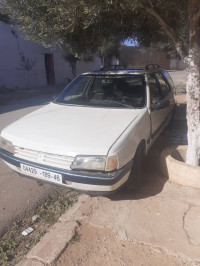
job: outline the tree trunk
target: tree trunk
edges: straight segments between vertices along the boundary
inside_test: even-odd
[[[101,68],[105,67],[104,66],[104,57],[101,53],[100,56],[99,55],[101,62]]]
[[[196,53],[189,58],[189,60],[187,69],[187,113],[188,135],[188,147],[186,159],[186,163],[196,166],[199,165],[200,151],[200,82],[199,63],[197,66],[196,60],[200,60],[197,57],[195,61]]]
[[[186,159],[186,163],[191,165],[198,166],[200,162],[200,59],[199,42],[199,38],[198,23],[199,19],[197,15],[199,13],[199,9],[198,0],[188,0],[189,25],[190,29],[189,44],[189,54],[186,59],[187,81],[187,113],[188,135],[188,147]]]
[[[77,61],[75,61],[71,64],[72,72],[73,80],[75,78],[77,74],[77,70],[76,65]]]
[[[168,25],[159,13],[151,6],[147,7],[141,6],[158,21],[160,25],[163,30],[173,43],[177,51],[181,57],[185,61],[187,73],[187,113],[188,135],[188,148],[186,158],[186,163],[190,164],[195,166],[200,165],[200,68],[200,37],[198,25],[199,25],[200,11],[200,4],[199,0],[188,0],[188,11],[189,33],[189,50],[188,53],[183,42],[178,37],[172,27]]]

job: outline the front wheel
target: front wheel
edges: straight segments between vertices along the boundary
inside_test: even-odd
[[[134,157],[133,162],[133,163],[129,177],[125,185],[125,189],[129,191],[134,191],[138,190],[141,186],[142,182],[142,167],[143,153],[141,145],[137,150]]]

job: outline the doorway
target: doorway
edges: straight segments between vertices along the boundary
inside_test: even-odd
[[[53,54],[45,54],[45,65],[46,71],[47,83],[48,85],[52,85],[55,84],[55,79],[54,64]]]

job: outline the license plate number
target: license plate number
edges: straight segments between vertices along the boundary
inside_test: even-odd
[[[41,169],[26,165],[22,164],[20,164],[21,171],[26,174],[36,177],[41,178],[39,179],[47,180],[51,182],[62,184],[62,175],[54,172],[48,171]]]

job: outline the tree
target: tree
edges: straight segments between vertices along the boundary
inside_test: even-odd
[[[72,70],[72,77],[75,78],[77,73],[76,72],[76,64],[79,59],[79,58],[70,53],[67,53],[67,52],[63,54],[64,59],[68,62]]]
[[[200,0],[181,0],[177,1],[171,0],[100,0],[39,0],[33,3],[33,0],[2,0],[3,12],[9,15],[18,22],[22,30],[28,34],[30,38],[43,42],[62,43],[63,38],[68,42],[73,49],[83,53],[86,51],[95,52],[112,36],[135,37],[140,45],[147,46],[154,44],[166,44],[174,48],[185,62],[187,73],[187,110],[188,132],[188,140],[187,163],[193,165],[199,165],[200,157],[200,73],[199,69],[200,63],[199,39],[200,11]]]
[[[78,51],[80,53],[76,53],[78,52],[72,48],[74,47],[70,47],[70,45],[65,41],[60,44],[60,48],[63,56],[66,61],[67,62],[68,62],[72,70],[72,77],[75,78],[77,74],[77,70],[76,67],[77,61],[82,60],[86,62],[93,61],[93,56],[89,53],[91,52],[86,51],[81,53]]]
[[[147,14],[152,16],[152,17],[159,25],[161,29],[165,35],[174,46],[177,51],[185,63],[187,72],[187,112],[188,134],[188,146],[186,162],[192,165],[199,165],[200,155],[200,68],[200,60],[199,41],[200,41],[198,28],[200,15],[200,2],[197,0],[190,0],[186,1],[179,1],[181,5],[177,11],[178,15],[177,19],[172,18],[172,22],[168,21],[166,17],[161,13],[157,11],[156,6],[151,3],[151,5],[146,7],[142,6],[140,7],[146,9]],[[175,6],[174,9],[169,8],[168,12],[172,11],[176,11]],[[167,11],[168,5],[166,2],[166,6],[165,10]],[[180,18],[180,21],[176,20]],[[170,4],[173,6],[173,3]]]
[[[120,58],[120,50],[121,44],[123,37],[121,36],[113,36],[109,39],[105,39],[105,43],[102,43],[100,47],[98,47],[96,53],[99,57],[101,60],[101,65],[102,69],[105,65],[110,65],[111,62],[113,58],[118,59]]]

